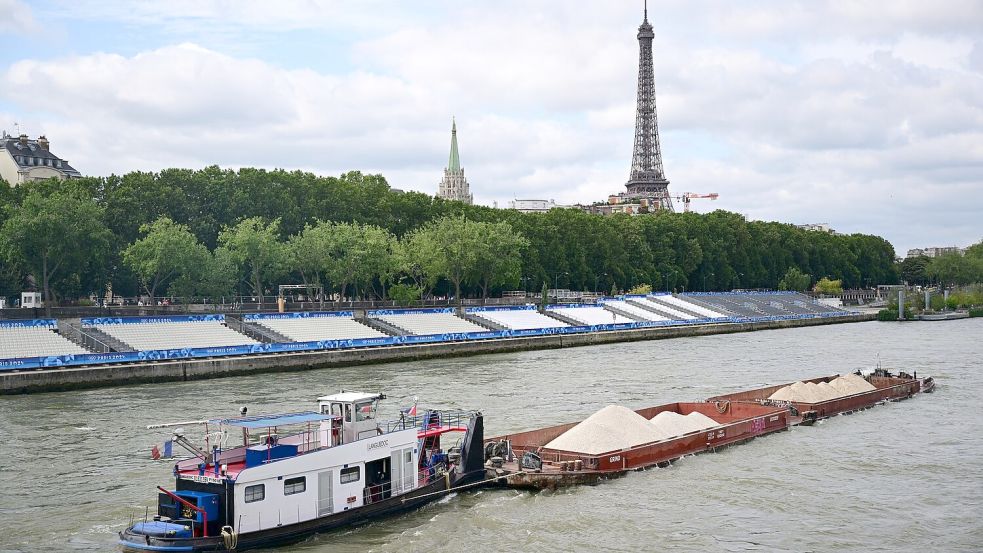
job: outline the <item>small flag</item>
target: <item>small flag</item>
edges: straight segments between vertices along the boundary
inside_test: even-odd
[[[161,458],[161,454],[159,449],[155,444],[152,448],[151,452],[151,456],[153,460],[158,460]]]
[[[401,410],[401,412],[408,416],[416,416],[417,414],[417,406],[415,403],[412,406]]]
[[[173,458],[172,446],[173,442],[170,440],[164,441],[164,447],[163,456],[166,458]]]

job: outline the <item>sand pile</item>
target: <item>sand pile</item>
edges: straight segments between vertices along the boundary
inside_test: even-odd
[[[798,382],[780,389],[771,395],[768,399],[782,401],[791,401],[803,403],[818,403],[877,389],[858,374],[850,374],[834,379],[828,383],[822,382],[818,384]]]
[[[869,391],[877,389],[861,376],[854,374],[849,374],[836,378],[829,384],[842,393],[841,397]]]
[[[596,454],[624,449],[646,443],[663,439],[662,434],[647,420],[630,409],[620,406],[610,405],[600,410],[547,444],[546,448],[589,454]]]
[[[665,439],[672,438],[695,431],[699,431],[714,427],[721,425],[708,416],[697,412],[693,412],[685,416],[672,411],[663,411],[651,419],[650,422]]]

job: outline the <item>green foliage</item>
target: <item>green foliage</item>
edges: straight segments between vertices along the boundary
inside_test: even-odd
[[[614,297],[618,295],[618,289],[616,285],[614,284],[613,283],[609,294],[610,297]]]
[[[842,294],[843,288],[841,280],[831,280],[827,277],[824,277],[815,284],[814,291],[817,293],[827,295],[837,296]]]
[[[909,285],[927,285],[929,282],[928,268],[931,263],[931,258],[923,256],[905,258],[899,265],[899,271],[901,279]]]
[[[891,321],[897,321],[899,313],[898,313],[897,309],[881,309],[877,315],[877,320],[886,322]]]
[[[0,230],[0,258],[34,276],[42,288],[46,310],[57,300],[60,291],[78,298],[100,288],[106,277],[106,262],[112,237],[110,231],[102,224],[103,210],[69,181],[63,185],[43,181],[25,185],[20,205],[7,205],[5,219]]]
[[[252,217],[242,221],[234,227],[222,229],[218,238],[223,257],[229,260],[240,270],[246,270],[253,294],[258,298],[264,295],[264,287],[282,268],[286,259],[286,249],[279,239],[279,218],[267,223],[262,217]]]
[[[973,308],[969,309],[969,316],[972,317],[983,317],[983,307],[978,307],[980,308]]]
[[[812,280],[811,276],[804,273],[797,267],[790,267],[779,282],[778,286],[778,290],[798,291],[802,292],[808,290]]]
[[[177,281],[175,291],[182,295],[194,295],[194,283],[201,279],[201,271],[206,267],[211,254],[196,238],[185,225],[177,224],[167,217],[161,217],[152,223],[141,226],[141,232],[145,235],[126,248],[122,253],[123,261],[140,280],[144,289],[150,297],[150,305],[154,305],[154,299],[159,288]]]
[[[402,306],[409,306],[421,299],[423,290],[419,286],[411,284],[394,284],[389,290],[389,297]]]
[[[548,291],[548,286],[544,280],[541,292],[540,309],[545,310],[548,303],[549,298]]]
[[[927,275],[934,281],[944,286],[969,284],[983,282],[983,257],[977,257],[974,250],[974,255],[964,255],[957,253],[948,253],[932,259],[926,270]]]
[[[573,209],[559,209],[541,214],[527,214],[441,200],[422,193],[393,193],[384,177],[353,171],[334,177],[294,171],[251,169],[230,170],[212,166],[197,170],[180,169],[37,183],[0,191],[0,204],[15,214],[33,189],[45,196],[69,187],[102,209],[93,215],[111,232],[108,248],[97,258],[104,267],[71,267],[58,286],[68,294],[86,295],[110,281],[115,292],[134,293],[143,278],[123,261],[123,251],[146,236],[140,228],[164,217],[185,228],[214,255],[203,272],[209,273],[215,259],[236,263],[232,275],[214,287],[177,274],[160,285],[172,290],[235,289],[242,280],[257,294],[276,282],[303,283],[350,295],[373,293],[382,297],[389,283],[415,284],[427,295],[435,292],[463,297],[492,294],[523,280],[578,290],[626,289],[645,282],[666,290],[775,288],[791,266],[805,274],[827,275],[849,288],[898,282],[893,247],[880,237],[864,235],[838,236],[809,232],[784,224],[745,220],[740,214],[724,212],[601,217]],[[338,264],[342,254],[316,255],[346,231],[320,225],[351,225],[357,235],[372,227],[373,240],[386,242],[385,233],[395,238],[382,253],[376,266]],[[262,228],[275,219],[278,223],[263,249],[275,253],[269,261],[244,254],[246,245],[231,238],[244,221],[262,221]],[[34,268],[8,262],[0,271],[0,287],[17,290]],[[436,241],[438,221],[465,221],[464,235]],[[67,243],[87,244],[89,228],[82,224]],[[364,256],[358,251],[347,262]],[[450,261],[453,250],[462,254]]]
[[[629,294],[642,294],[640,295],[648,294],[652,292],[652,286],[648,284],[641,284],[634,287],[627,292]]]

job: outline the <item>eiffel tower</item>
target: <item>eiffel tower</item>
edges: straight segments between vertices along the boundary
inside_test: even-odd
[[[647,20],[647,1],[646,1],[643,21],[638,30],[639,52],[639,64],[635,137],[632,164],[629,180],[626,184],[628,197],[637,198],[649,198],[657,209],[673,212],[673,204],[668,192],[668,183],[663,168],[658,129],[655,95],[652,44],[654,36],[653,28]]]

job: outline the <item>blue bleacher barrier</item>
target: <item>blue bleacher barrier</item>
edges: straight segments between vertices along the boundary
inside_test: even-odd
[[[491,339],[511,337],[513,331],[507,330],[495,331],[471,332],[464,334],[466,340],[476,340]]]
[[[370,310],[366,312],[366,315],[371,318],[379,316],[417,314],[452,313],[455,313],[455,308],[448,307],[444,308],[417,308],[395,309]]]
[[[411,344],[418,343],[426,343],[450,341],[455,341],[453,337],[457,334],[430,334],[428,335],[411,335],[403,336],[403,343]]]
[[[518,306],[493,306],[471,307],[465,309],[465,313],[475,313],[487,311],[507,311],[530,310],[536,310],[536,305],[520,305]]]
[[[182,322],[191,322],[212,321],[225,322],[225,314],[208,314],[206,315],[175,315],[147,317],[107,317],[81,318],[81,325],[86,326],[119,324],[142,324],[159,323]]]
[[[0,359],[0,370],[14,370],[36,368],[40,368],[42,365],[42,357],[32,357],[28,358]]]
[[[277,313],[266,313],[244,314],[242,318],[245,321],[261,320],[284,319],[309,318],[320,318],[337,317],[352,318],[354,315],[353,311],[325,311],[323,312],[299,312]]]
[[[52,319],[29,319],[27,320],[6,320],[0,321],[0,328],[34,328],[38,327],[45,328],[55,328],[57,324],[56,320]]]
[[[419,336],[408,336],[241,345],[203,348],[187,348],[130,352],[95,353],[23,358],[0,359],[0,370],[16,370],[49,367],[73,366],[158,360],[236,356],[249,354],[312,351],[419,343],[426,343],[595,332],[712,323],[748,323],[783,320],[838,317],[850,314],[839,310],[819,313],[745,317],[702,318],[689,320],[650,321],[626,323],[530,329],[438,334]],[[123,324],[149,322],[224,320],[224,315],[192,315],[186,316],[115,318],[83,318],[83,325],[102,324]],[[55,327],[57,322],[49,318],[36,320],[0,321],[0,328]],[[501,310],[536,309],[532,306],[469,308],[479,310]],[[425,312],[453,312],[452,308],[439,308]],[[252,314],[259,317],[284,315],[291,318],[293,314]],[[330,312],[332,316],[351,316],[349,312]],[[420,312],[420,310],[390,310],[395,314],[402,312]]]

